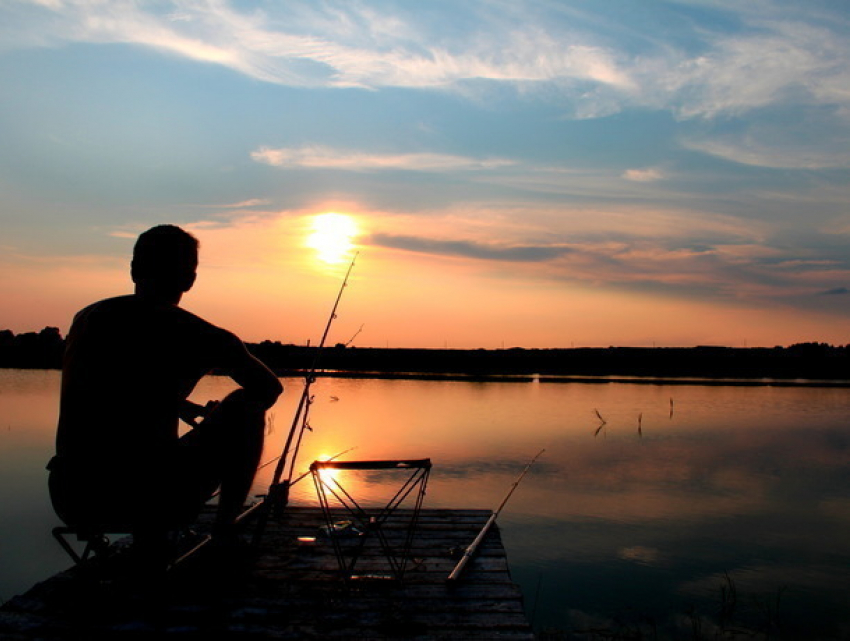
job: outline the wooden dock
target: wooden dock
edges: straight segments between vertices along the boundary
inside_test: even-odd
[[[402,580],[395,579],[379,537],[349,533],[340,535],[344,562],[357,559],[350,578],[341,569],[319,508],[289,506],[283,516],[270,520],[259,545],[245,551],[244,557],[224,563],[212,549],[203,551],[166,574],[156,585],[143,589],[120,573],[121,552],[105,563],[74,567],[41,583],[0,607],[0,638],[11,641],[160,639],[166,633],[180,639],[246,639],[495,639],[530,640],[535,638],[525,615],[520,591],[510,578],[506,554],[495,527],[457,585],[447,585],[446,579],[464,548],[472,541],[492,512],[484,510],[422,510]],[[395,517],[383,527],[384,542],[397,550],[400,533]],[[399,524],[409,517],[409,511],[399,510]]]

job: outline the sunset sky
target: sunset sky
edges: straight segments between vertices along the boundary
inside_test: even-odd
[[[0,327],[22,333],[56,325],[65,333],[75,310],[99,298],[131,291],[127,264],[135,236],[154,224],[173,222],[195,233],[203,244],[198,284],[182,301],[185,307],[249,340],[317,341],[353,251],[360,252],[329,340],[360,346],[483,348],[599,346],[786,345],[801,341],[850,342],[850,3],[824,0],[637,0],[210,1],[0,0]]]

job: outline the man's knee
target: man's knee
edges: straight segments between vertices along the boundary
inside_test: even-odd
[[[250,441],[262,440],[264,436],[266,414],[264,409],[253,401],[244,389],[240,388],[230,393],[222,400],[204,423],[209,427],[213,427],[227,439],[227,435],[235,436],[241,440],[246,439]]]

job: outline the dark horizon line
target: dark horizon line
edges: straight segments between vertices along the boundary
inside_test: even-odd
[[[323,348],[266,340],[259,343],[246,343],[247,349],[279,375],[292,375],[319,369],[331,372],[347,372],[346,376],[368,375],[384,377],[458,377],[464,380],[488,380],[533,377],[554,379],[608,377],[657,379],[774,380],[850,381],[850,346],[834,346],[819,342],[799,343],[786,347],[749,347],[741,348],[717,346],[678,347],[630,347],[512,348],[495,349],[357,347],[339,343]],[[61,369],[65,343],[57,327],[46,327],[42,331],[16,335],[10,330],[0,330],[0,367],[44,369]]]
[[[850,344],[835,344],[813,340],[797,342],[785,345],[751,345],[736,346],[719,344],[671,345],[636,345],[621,344],[565,346],[529,347],[518,345],[495,347],[450,347],[446,345],[442,347],[408,346],[389,346],[388,341],[386,345],[352,345],[348,343],[338,342],[331,345],[326,344],[324,348],[338,348],[388,350],[455,351],[547,351],[633,349],[681,350],[694,349],[760,350],[789,349],[812,346],[834,349],[849,348]],[[6,340],[28,336],[48,336],[52,339],[66,340],[57,326],[46,326],[42,329],[16,333],[8,328],[0,329],[0,347]],[[259,341],[242,341],[247,345],[258,345],[269,344],[306,348],[315,348],[309,338],[305,343],[285,342],[279,339],[263,339]]]

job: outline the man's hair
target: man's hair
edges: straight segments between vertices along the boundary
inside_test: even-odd
[[[139,236],[134,247],[132,265],[132,277],[135,283],[143,282],[163,287],[177,287],[182,291],[188,290],[193,283],[198,263],[199,241],[193,235],[174,225],[159,225],[148,230]]]

